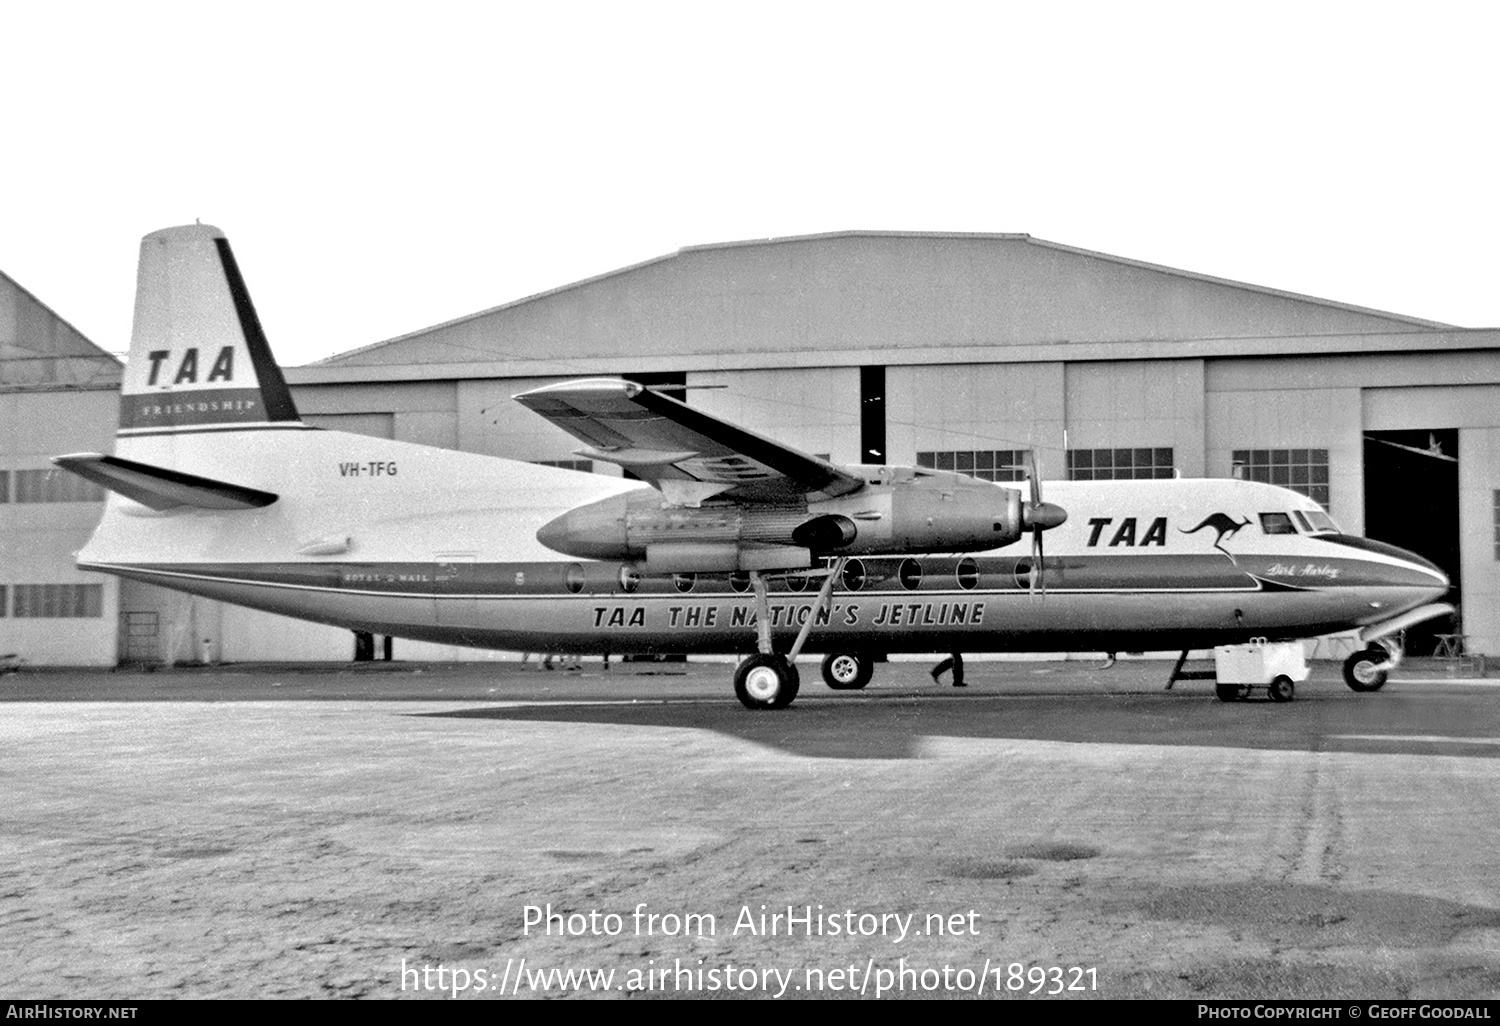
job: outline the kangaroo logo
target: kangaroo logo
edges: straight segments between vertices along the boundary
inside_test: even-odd
[[[1181,533],[1190,534],[1194,533],[1205,528],[1213,528],[1216,532],[1216,536],[1213,546],[1230,558],[1232,563],[1237,563],[1234,556],[1220,544],[1227,538],[1232,538],[1237,532],[1251,523],[1248,518],[1237,522],[1228,515],[1222,512],[1216,512],[1206,518],[1192,529],[1180,529]]]

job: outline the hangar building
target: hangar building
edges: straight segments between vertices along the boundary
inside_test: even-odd
[[[576,376],[609,375],[686,388],[689,403],[838,461],[932,465],[1001,480],[1025,449],[1039,453],[1046,477],[1232,476],[1271,481],[1311,494],[1344,528],[1427,554],[1454,577],[1470,651],[1500,652],[1500,329],[1467,329],[1157,266],[1016,235],[850,232],[695,247],[287,371],[298,407],[313,424],[401,440],[618,474],[577,460],[574,440],[510,400],[516,392]],[[159,643],[182,659],[201,649],[216,658],[349,658],[348,634],[127,585],[103,620],[124,624],[116,649],[127,655],[130,625],[154,614],[176,640]],[[400,658],[453,657],[459,651],[400,641]],[[41,459],[0,441],[0,469]],[[52,447],[52,453],[108,444],[95,439]],[[1412,637],[1411,652],[1431,651],[1431,634]]]

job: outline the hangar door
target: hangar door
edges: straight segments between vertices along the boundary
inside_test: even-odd
[[[1431,428],[1388,431],[1368,431],[1363,435],[1365,535],[1422,555],[1444,569],[1454,586],[1446,601],[1462,608],[1459,494],[1458,429]],[[1439,618],[1411,628],[1407,633],[1407,652],[1419,656],[1432,654],[1437,642],[1436,635],[1456,630],[1447,618]]]

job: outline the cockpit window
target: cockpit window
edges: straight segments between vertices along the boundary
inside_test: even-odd
[[[1259,516],[1263,532],[1268,535],[1275,535],[1298,534],[1297,528],[1288,514],[1279,512],[1261,512]]]
[[[1306,511],[1297,511],[1297,515],[1309,533],[1339,533],[1339,528],[1327,513],[1320,510],[1310,510]]]

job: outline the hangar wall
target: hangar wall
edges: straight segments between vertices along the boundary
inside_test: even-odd
[[[0,392],[0,655],[17,654],[31,664],[113,666],[116,660],[116,631],[119,587],[117,578],[81,572],[74,565],[72,554],[84,545],[103,511],[103,490],[85,485],[50,463],[51,456],[110,445],[118,412],[118,395],[111,390],[30,391]]]

